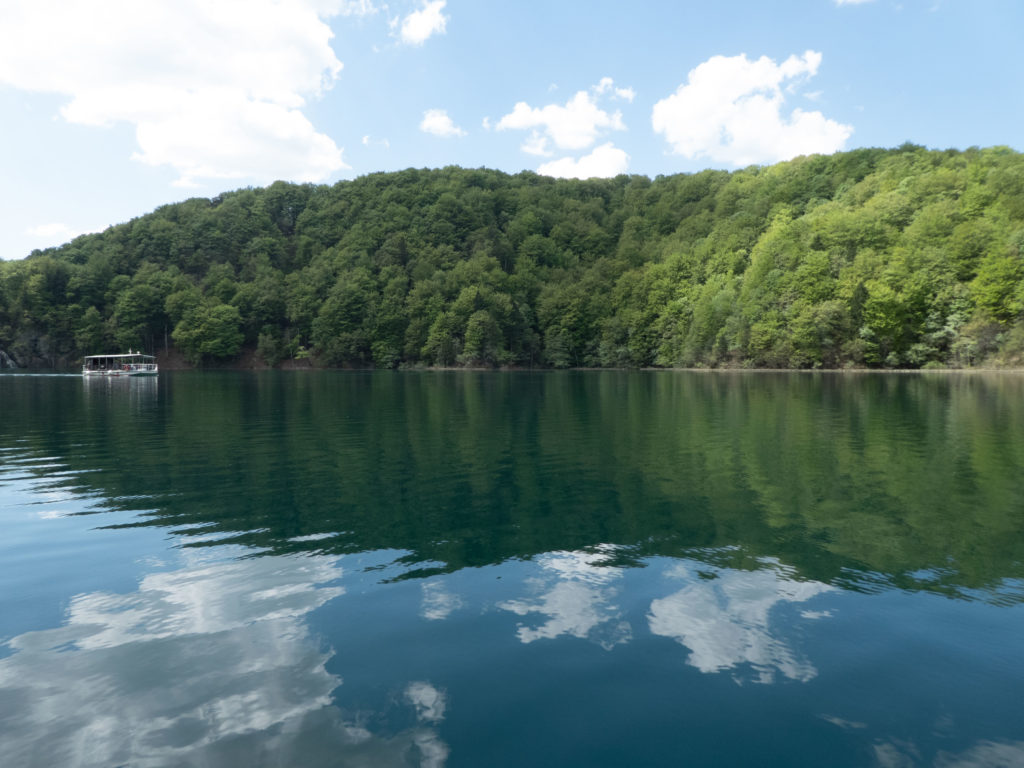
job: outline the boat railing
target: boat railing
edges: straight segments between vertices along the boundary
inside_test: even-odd
[[[124,373],[155,373],[158,369],[156,361],[148,362],[119,362],[115,360],[98,361],[86,360],[83,366],[83,372],[88,373],[101,373],[105,374]]]

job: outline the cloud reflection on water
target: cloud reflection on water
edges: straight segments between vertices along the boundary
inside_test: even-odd
[[[665,569],[665,576],[687,584],[669,596],[653,599],[646,617],[651,634],[673,638],[691,651],[686,662],[705,673],[723,672],[746,664],[754,668],[756,682],[771,683],[778,672],[791,680],[806,681],[816,676],[818,670],[808,661],[803,659],[770,627],[773,610],[787,603],[803,603],[834,588],[820,582],[798,580],[777,561],[765,558],[759,571],[720,569],[710,572],[707,564],[689,560],[673,561]],[[518,624],[516,634],[522,643],[567,636],[591,640],[607,650],[633,639],[633,631],[617,601],[627,569],[605,565],[615,548],[606,545],[593,551],[553,552],[536,559],[540,574],[525,581],[536,597],[503,601],[498,607],[525,617],[536,613],[549,619],[538,625]],[[804,610],[800,616],[806,620],[829,618],[830,612]]]
[[[764,568],[754,571],[721,570],[710,581],[696,573],[693,565],[683,562],[669,570],[668,576],[688,581],[686,586],[669,596],[652,601],[648,621],[651,633],[672,638],[691,650],[687,663],[706,673],[719,672],[749,663],[757,674],[755,682],[769,683],[774,681],[776,672],[780,672],[787,678],[800,681],[810,680],[817,675],[817,670],[809,661],[800,659],[784,640],[773,633],[770,626],[771,610],[785,603],[801,603],[834,588],[820,582],[795,580],[789,572],[776,561],[764,559]]]
[[[913,741],[894,740],[878,742],[872,747],[876,765],[880,768],[912,768],[923,765],[930,765],[936,768],[1009,768],[1017,766],[1024,766],[1024,741],[982,740],[976,742],[962,752],[955,753],[941,750],[936,753],[933,759],[923,755],[921,750]]]
[[[605,566],[600,563],[608,558],[609,548],[603,548],[592,552],[552,552],[536,559],[541,568],[541,576],[527,580],[532,589],[540,594],[534,600],[510,600],[500,603],[498,607],[523,616],[535,613],[548,616],[548,621],[536,627],[519,624],[516,634],[524,644],[540,639],[551,639],[564,635],[592,640],[608,651],[617,644],[629,642],[632,637],[630,625],[622,619],[622,611],[612,602],[618,593],[616,582],[622,578],[624,569]]]
[[[445,696],[428,683],[411,683],[406,694],[420,721],[414,728],[389,736],[376,736],[356,722],[347,722],[332,702],[331,692],[343,682],[325,667],[334,652],[324,651],[306,623],[306,615],[344,592],[340,586],[323,586],[342,577],[335,557],[274,558],[268,557],[207,564],[144,576],[137,591],[129,594],[91,593],[72,598],[66,623],[59,628],[25,633],[9,641],[14,654],[0,661],[0,734],[5,764],[29,767],[130,765],[144,768],[173,765],[223,766],[264,764],[271,754],[275,765],[335,766],[342,754],[350,765],[381,766],[408,765],[412,755],[423,768],[441,768],[449,752],[434,728],[444,716]]]
[[[415,707],[417,719],[422,723],[437,725],[444,719],[447,703],[446,694],[427,682],[417,681],[409,684],[406,690],[406,699]],[[412,733],[413,742],[420,752],[420,768],[442,768],[449,754],[449,748],[440,738],[436,731],[430,728],[417,728]]]
[[[461,598],[447,590],[443,581],[439,580],[425,581],[421,586],[422,592],[422,599],[420,615],[429,620],[442,620],[446,618],[453,612],[463,606],[463,602]]]

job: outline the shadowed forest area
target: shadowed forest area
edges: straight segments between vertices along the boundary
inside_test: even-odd
[[[74,366],[82,355],[116,350],[175,351],[192,364],[238,361],[273,366],[295,359],[322,366],[392,368],[397,366],[908,368],[1024,365],[1024,156],[1007,148],[932,151],[910,144],[894,149],[865,149],[734,171],[580,181],[457,167],[375,174],[329,186],[275,184],[168,205],[140,218],[0,266],[0,367]]]

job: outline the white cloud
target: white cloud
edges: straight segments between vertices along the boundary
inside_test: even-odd
[[[49,222],[25,229],[25,234],[39,240],[38,244],[32,247],[53,247],[68,242],[81,235],[101,231],[102,228],[95,227],[91,228],[74,228],[62,222]]]
[[[50,239],[58,238],[71,239],[77,234],[75,230],[63,223],[56,222],[43,224],[27,229],[26,234],[35,237]]]
[[[629,164],[629,155],[624,151],[615,147],[613,143],[609,142],[595,148],[593,152],[578,159],[566,157],[542,165],[537,172],[544,175],[566,178],[578,178],[582,179],[599,177],[604,178],[612,177],[626,172]]]
[[[203,0],[109,0],[103,3],[68,3],[61,0],[13,0],[0,27],[0,82],[25,91],[61,94],[70,97],[59,113],[69,122],[97,127],[124,122],[136,127],[136,160],[154,166],[170,166],[180,174],[178,185],[191,185],[199,179],[233,179],[319,181],[345,166],[341,150],[330,137],[317,131],[301,110],[309,97],[316,98],[333,83],[343,67],[329,44],[333,34],[324,19],[334,15],[366,15],[376,9],[368,0],[223,0],[214,4]]]
[[[816,74],[822,58],[820,53],[808,51],[802,56],[792,56],[780,64],[766,57],[751,61],[744,55],[731,57],[715,56],[690,71],[687,83],[680,85],[675,93],[655,104],[652,114],[653,128],[669,142],[673,152],[691,158],[705,157],[717,162],[740,166],[786,160],[802,154],[829,153],[842,149],[854,128],[828,119],[819,111],[809,112],[796,108],[787,116],[782,112],[785,101],[783,85],[787,83],[786,92],[792,92],[799,82]]]
[[[454,123],[445,110],[439,109],[430,109],[425,112],[419,127],[421,131],[440,137],[445,138],[462,137],[466,135],[465,131]]]
[[[521,145],[521,149],[524,153],[540,156],[549,156],[554,153],[548,147],[548,138],[535,130],[531,134],[530,138]]]
[[[847,5],[855,5],[864,4],[869,2],[873,2],[875,0],[835,0],[835,4],[838,6]]]
[[[599,95],[611,92],[615,98],[619,98],[631,102],[635,99],[635,92],[631,87],[623,88],[615,87],[613,79],[609,77],[603,77],[593,90]]]
[[[337,15],[348,16],[365,16],[377,13],[379,9],[374,4],[371,0],[342,0],[339,2],[331,2],[331,0],[326,0],[319,4],[325,13],[330,13],[332,8],[336,8]]]
[[[421,45],[430,37],[435,34],[445,34],[448,17],[442,14],[447,0],[427,0],[420,10],[410,13],[402,20],[400,28],[400,38],[403,43],[414,45]]]
[[[625,130],[620,112],[609,113],[598,106],[597,100],[606,90],[600,84],[594,88],[594,95],[585,91],[579,91],[564,105],[551,104],[540,108],[532,107],[524,102],[517,103],[512,112],[502,117],[496,126],[496,130],[541,130],[559,149],[580,150],[592,146],[601,134],[609,130]],[[529,146],[534,144],[531,138],[524,147]]]

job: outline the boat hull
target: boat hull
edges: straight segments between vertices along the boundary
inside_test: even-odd
[[[112,370],[86,370],[82,375],[88,377],[153,377],[158,375],[158,370],[134,371]]]

